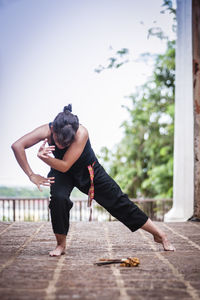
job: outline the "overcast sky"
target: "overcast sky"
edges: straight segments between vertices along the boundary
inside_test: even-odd
[[[145,52],[162,53],[165,49],[165,43],[155,38],[146,39],[148,28],[155,26],[161,26],[166,33],[172,36],[171,30],[172,18],[169,14],[160,14],[162,0],[156,0],[73,0],[6,0],[0,2],[0,79],[1,129],[0,133],[1,149],[0,163],[1,167],[0,185],[30,185],[29,179],[18,166],[10,147],[13,142],[26,133],[41,125],[52,121],[65,105],[72,102],[73,112],[78,115],[80,121],[89,131],[90,139],[96,153],[100,152],[101,147],[106,146],[111,149],[119,142],[122,136],[120,125],[127,117],[127,112],[120,106],[129,105],[130,101],[125,97],[134,92],[137,86],[143,84],[151,73],[152,66],[137,60],[140,54]],[[93,71],[101,64],[106,64],[108,59],[116,51],[124,47],[129,49],[131,62],[116,70],[106,70],[99,74]],[[35,172],[46,176],[49,168],[36,157],[39,144],[27,151],[29,163]]]

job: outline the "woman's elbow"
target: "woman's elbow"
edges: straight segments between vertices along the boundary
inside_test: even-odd
[[[70,168],[64,167],[63,167],[61,171],[62,173],[66,173],[69,169]]]
[[[17,147],[17,143],[15,142],[11,145],[11,149],[14,151],[15,151]]]
[[[68,164],[64,163],[66,164],[62,164],[64,165],[62,166],[60,171],[63,173],[66,173],[69,169],[69,168]]]
[[[11,145],[11,148],[14,152],[20,148],[21,148],[21,146],[17,141],[15,142]]]

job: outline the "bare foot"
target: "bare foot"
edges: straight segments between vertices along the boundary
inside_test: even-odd
[[[154,237],[154,241],[158,243],[161,243],[162,244],[165,251],[174,251],[176,250],[174,246],[168,241],[167,236],[165,233],[161,233],[159,234],[155,234]]]
[[[65,254],[65,247],[61,245],[57,245],[55,249],[49,252],[49,255],[53,257],[54,256],[59,256],[63,254]]]

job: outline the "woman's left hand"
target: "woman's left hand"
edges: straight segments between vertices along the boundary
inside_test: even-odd
[[[56,150],[55,149],[55,146],[51,146],[45,147],[46,143],[47,143],[47,139],[45,139],[43,143],[39,149],[37,155],[40,159],[47,158],[48,158],[51,153],[52,155],[52,151]]]

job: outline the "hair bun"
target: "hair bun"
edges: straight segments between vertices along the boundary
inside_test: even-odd
[[[68,105],[64,107],[63,112],[70,111],[68,112],[72,112],[72,104],[68,104]]]

